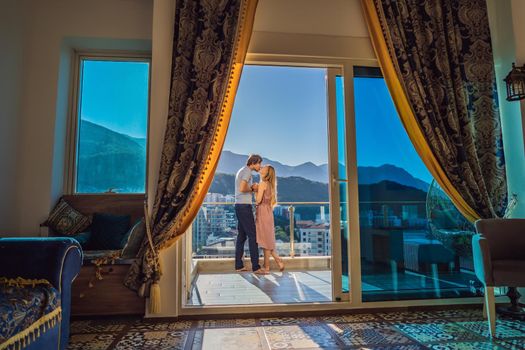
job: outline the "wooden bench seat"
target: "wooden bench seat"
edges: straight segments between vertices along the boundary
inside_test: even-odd
[[[71,315],[76,316],[113,315],[144,315],[145,309],[145,302],[143,298],[138,297],[136,293],[123,285],[123,281],[132,261],[128,259],[124,260],[118,259],[112,264],[105,264],[101,266],[101,280],[95,279],[96,267],[86,258],[80,272],[72,285]],[[80,212],[86,215],[91,215],[95,213],[105,213],[117,215],[130,215],[132,224],[142,218],[144,213],[144,195],[110,194],[90,194],[88,195],[64,195],[63,199]]]

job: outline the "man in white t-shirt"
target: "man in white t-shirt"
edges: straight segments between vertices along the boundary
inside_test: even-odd
[[[260,268],[259,261],[259,252],[256,240],[256,229],[253,211],[253,193],[257,191],[257,184],[253,184],[252,179],[252,170],[257,172],[261,169],[262,157],[258,155],[250,155],[245,166],[237,172],[235,180],[235,211],[238,222],[238,234],[235,249],[235,268],[237,272],[248,271],[244,266],[243,258],[244,254],[244,247],[246,240],[248,240],[250,255],[252,266],[252,271],[259,274],[265,272]]]

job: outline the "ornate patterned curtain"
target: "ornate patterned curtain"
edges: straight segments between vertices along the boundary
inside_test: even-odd
[[[150,295],[150,311],[155,314],[160,311],[160,291],[158,285],[161,273],[158,257],[158,252],[172,245],[187,229],[196,215],[204,199],[212,180],[224,142],[242,69],[252,30],[257,0],[176,0],[174,39],[169,107],[161,164],[148,241],[143,242],[138,258],[129,271],[124,284],[144,296]]]
[[[417,151],[434,177],[464,216],[472,221],[479,218],[502,217],[507,203],[507,192],[504,155],[487,10],[485,0],[361,0],[373,45],[386,81],[403,124]]]

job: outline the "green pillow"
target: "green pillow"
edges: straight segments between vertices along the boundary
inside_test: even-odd
[[[129,231],[124,237],[121,243],[122,248],[123,248],[121,256],[123,258],[135,258],[137,255],[146,232],[144,219],[140,219]]]
[[[94,213],[91,228],[91,238],[88,245],[90,250],[120,250],[122,240],[130,228],[130,215],[118,215],[99,213]]]
[[[73,238],[78,241],[82,248],[85,249],[86,249],[87,246],[91,236],[91,232],[89,231],[85,231],[69,237]]]

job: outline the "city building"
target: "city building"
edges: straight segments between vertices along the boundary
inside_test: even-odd
[[[302,255],[321,256],[327,256],[331,255],[331,244],[329,224],[317,224],[310,221],[299,221],[296,225],[299,232],[300,243],[306,243],[311,245],[309,246],[303,246]]]

